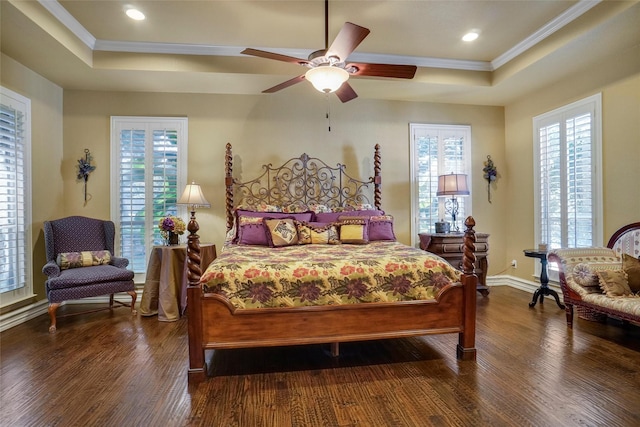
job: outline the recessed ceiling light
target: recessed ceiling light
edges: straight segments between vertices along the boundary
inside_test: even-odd
[[[462,38],[463,41],[468,42],[476,40],[479,36],[478,32],[473,31],[464,35]]]
[[[137,20],[143,20],[145,19],[145,15],[140,11],[136,9],[132,8],[126,10],[126,15],[132,19]]]

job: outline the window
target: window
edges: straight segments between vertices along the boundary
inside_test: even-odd
[[[30,154],[31,138],[31,109],[30,100],[10,90],[0,87],[0,260],[0,287],[1,305],[6,306],[28,298],[32,297],[31,260],[31,242],[29,226],[31,222]]]
[[[150,251],[153,245],[158,245],[163,243],[157,224],[160,218],[166,215],[186,216],[186,208],[177,206],[177,201],[186,183],[187,139],[188,122],[186,118],[118,117],[111,117],[111,136],[112,192],[111,197],[112,217],[116,227],[116,246],[120,251],[120,255],[130,260],[129,266],[137,275],[145,272]],[[140,281],[142,276],[137,276],[135,281]]]
[[[471,126],[450,125],[410,124],[410,141],[412,200],[412,228],[411,233],[413,245],[417,240],[417,234],[423,232],[435,232],[435,223],[443,219],[450,223],[450,214],[445,211],[446,198],[436,196],[439,175],[458,173],[470,175],[471,169],[470,159],[471,155]],[[458,226],[462,229],[464,218],[471,214],[471,200],[467,197],[458,197],[459,210],[457,217]],[[467,184],[471,189],[471,180],[467,178]]]
[[[534,118],[535,203],[536,221],[536,243],[547,243],[550,249],[594,246],[602,244],[601,159],[601,95],[599,94]]]

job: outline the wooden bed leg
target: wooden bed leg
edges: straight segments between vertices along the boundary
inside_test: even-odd
[[[475,337],[476,313],[476,292],[478,277],[474,274],[475,254],[475,232],[473,228],[475,225],[475,221],[470,215],[465,221],[466,229],[464,239],[463,264],[463,275],[461,280],[464,287],[464,316],[463,325],[464,329],[459,335],[459,342],[457,346],[457,358],[461,360],[476,360]]]
[[[334,342],[330,344],[331,346],[331,356],[334,357],[338,357],[339,355],[339,344],[338,342]]]
[[[200,286],[189,286],[187,290],[187,298],[188,334],[189,358],[188,381],[203,381],[206,377],[205,355],[202,343],[202,336],[203,332],[202,321],[202,314],[200,297],[202,291]]]

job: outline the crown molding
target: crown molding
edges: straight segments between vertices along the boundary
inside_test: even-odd
[[[96,44],[96,38],[79,23],[57,0],[38,0],[40,4],[48,11],[71,32],[86,45],[93,50]]]
[[[474,71],[493,71],[525,52],[576,19],[603,1],[601,0],[581,0],[574,5],[526,38],[490,62],[426,57],[385,54],[361,53],[357,52],[352,54],[349,58],[353,62],[385,63],[399,65],[415,65],[419,67],[437,68]],[[192,55],[225,56],[245,56],[240,53],[245,47],[169,43],[137,42],[98,40],[89,32],[56,0],[38,0],[40,4],[92,50],[137,53],[150,53]],[[295,57],[306,58],[314,50],[307,50],[279,48],[262,48],[265,50]]]
[[[493,70],[497,69],[528,50],[573,21],[603,1],[601,0],[582,0],[565,11],[523,40],[501,55],[494,59],[491,63]]]

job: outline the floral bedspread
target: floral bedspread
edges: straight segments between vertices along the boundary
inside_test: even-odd
[[[237,308],[255,308],[350,304],[359,303],[434,299],[439,290],[450,283],[459,281],[461,273],[441,258],[433,254],[396,242],[377,241],[364,245],[300,245],[275,248],[260,246],[227,245],[215,261],[206,269],[201,279],[205,292],[222,294]]]

